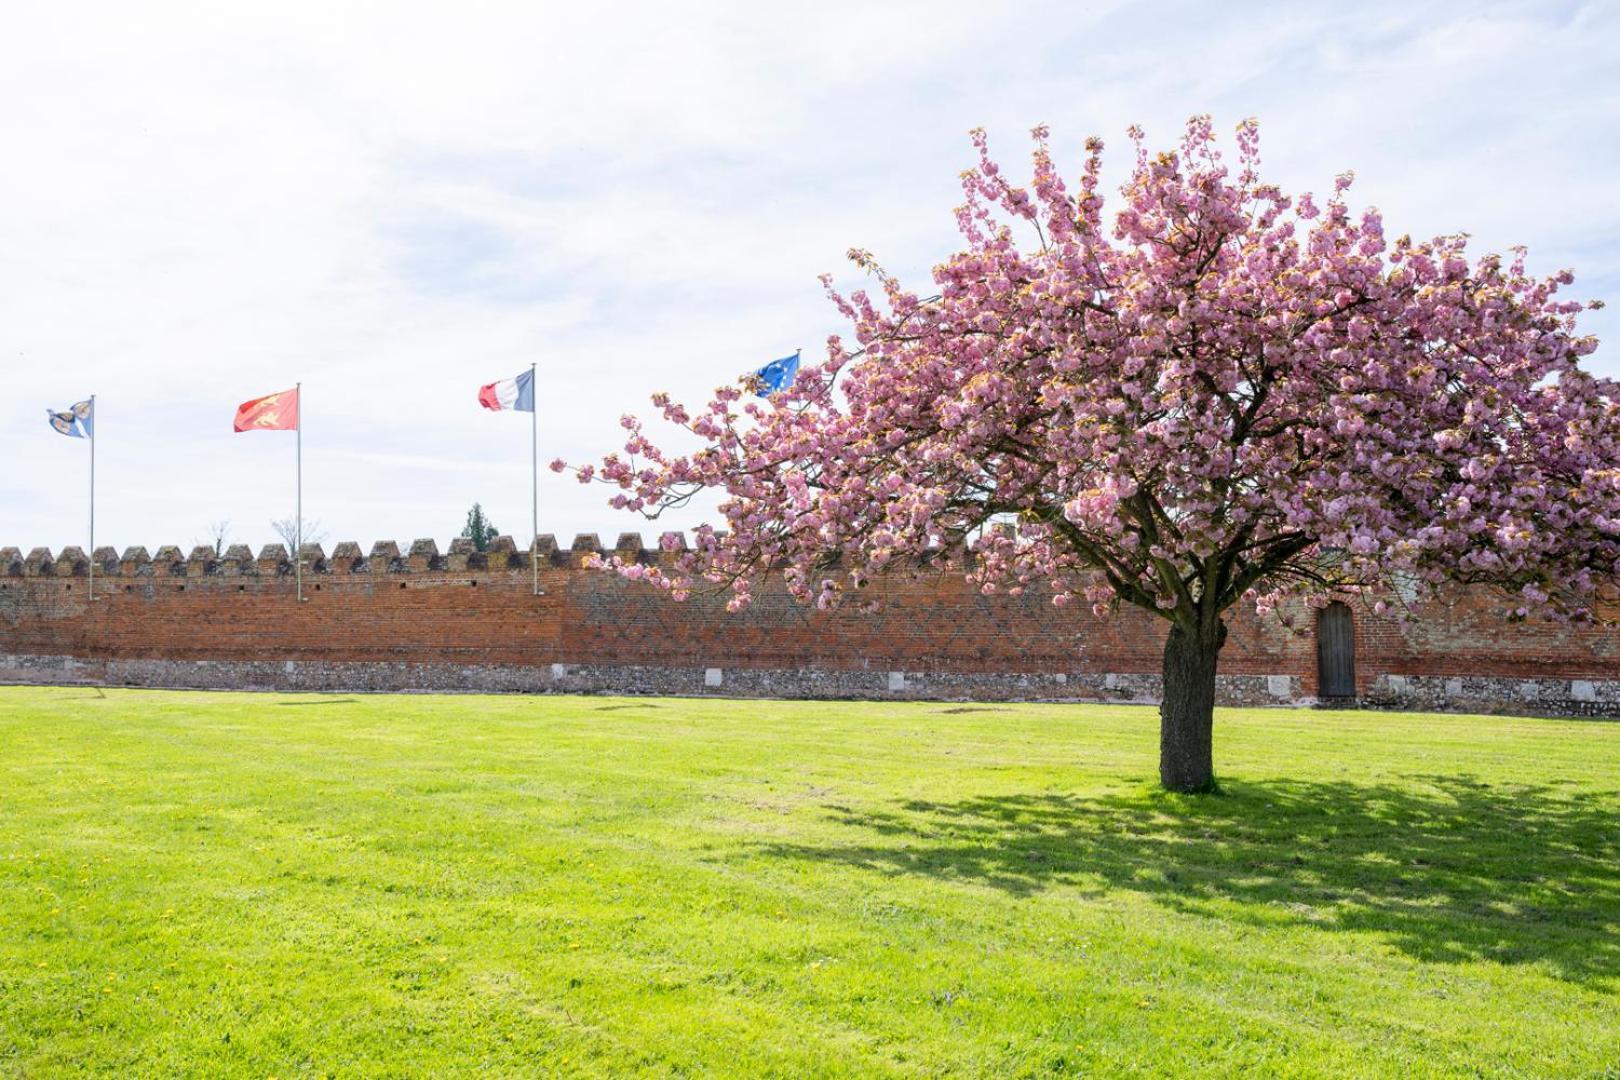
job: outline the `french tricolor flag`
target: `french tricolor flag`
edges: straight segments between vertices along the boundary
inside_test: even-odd
[[[510,378],[482,386],[478,394],[479,403],[487,409],[495,411],[509,410],[535,412],[532,369]]]

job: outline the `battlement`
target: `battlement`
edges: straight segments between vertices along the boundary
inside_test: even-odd
[[[256,555],[247,545],[232,545],[219,555],[211,546],[193,546],[188,555],[179,545],[163,545],[150,555],[146,546],[130,546],[121,553],[105,545],[87,556],[81,547],[69,546],[55,554],[47,547],[32,548],[25,556],[19,547],[0,547],[0,577],[51,578],[87,578],[93,562],[97,577],[120,578],[278,577],[294,574],[293,558],[283,543],[265,544]],[[418,538],[403,548],[396,541],[376,541],[368,550],[352,540],[337,543],[329,556],[320,544],[305,544],[301,551],[304,575],[373,574],[409,574],[520,571],[530,570],[530,550],[508,535],[495,538],[480,552],[469,538],[456,538],[443,553],[432,538]],[[537,535],[536,547],[542,569],[581,568],[590,557],[608,555],[671,568],[688,546],[684,534],[669,531],[650,547],[638,532],[621,532],[610,550],[604,547],[596,534],[577,534],[569,547],[560,547],[554,534]]]
[[[130,546],[121,553],[111,546],[98,547],[90,557],[78,546],[67,546],[54,556],[49,548],[37,546],[24,555],[19,547],[0,547],[0,578],[86,578],[93,562],[97,578],[129,578],[280,577],[294,574],[293,560],[285,544],[270,543],[255,553],[246,545],[234,544],[218,555],[211,546],[197,545],[187,553],[178,545],[163,545],[152,555],[145,546]],[[304,544],[301,552],[304,575],[411,574],[530,571],[530,551],[509,535],[494,537],[482,552],[467,538],[455,538],[443,553],[432,538],[415,539],[403,548],[394,540],[375,541],[368,550],[355,541],[337,542],[329,556],[321,544]],[[671,569],[691,549],[684,533],[669,530],[649,546],[640,532],[620,532],[610,548],[594,533],[576,534],[569,547],[560,547],[555,534],[540,534],[534,539],[542,570],[582,569],[592,557],[612,558]],[[959,550],[955,553],[971,561],[971,555]],[[930,556],[919,561],[931,566]]]

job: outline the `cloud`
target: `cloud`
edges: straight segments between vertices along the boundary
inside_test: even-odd
[[[1139,121],[1163,144],[1193,112],[1263,119],[1266,168],[1287,187],[1323,189],[1345,167],[1358,171],[1357,198],[1381,206],[1394,232],[1472,231],[1481,249],[1528,243],[1535,269],[1575,266],[1582,295],[1611,295],[1620,281],[1620,206],[1614,201],[1620,86],[1611,61],[1620,30],[1611,7],[1571,4],[1203,5],[1039,3],[1011,9],[952,3],[509,5],[42,5],[11,12],[0,50],[0,361],[0,544],[83,544],[85,447],[49,433],[40,414],[95,390],[102,406],[98,540],[118,545],[181,542],[224,517],[252,544],[292,508],[291,436],[229,433],[236,403],[302,381],[306,389],[305,505],[339,539],[450,537],[475,499],[506,526],[528,521],[528,418],[484,413],[473,400],[476,385],[540,364],[541,456],[584,460],[616,444],[616,418],[662,388],[690,401],[754,365],[842,330],[814,278],[828,269],[853,282],[841,254],[862,245],[911,280],[952,249],[958,171],[971,161],[965,129],[983,123],[1010,167],[1027,154],[1026,130],[1044,120],[1071,163],[1087,133],[1110,139],[1119,176],[1124,127]],[[542,474],[541,530],[613,535],[638,523],[605,507],[600,491]]]

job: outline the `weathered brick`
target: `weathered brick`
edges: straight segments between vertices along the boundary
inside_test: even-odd
[[[750,610],[728,615],[723,596],[701,595],[682,605],[652,587],[579,566],[585,555],[602,550],[597,536],[584,534],[566,551],[540,537],[542,597],[531,595],[527,552],[503,536],[482,554],[460,539],[441,557],[432,541],[417,541],[404,559],[394,543],[337,545],[329,565],[315,545],[304,548],[307,604],[295,604],[288,553],[276,543],[259,553],[235,546],[222,557],[165,546],[150,560],[141,547],[107,559],[106,592],[90,606],[85,590],[71,587],[79,550],[0,550],[0,681],[65,671],[53,658],[71,658],[79,675],[100,669],[110,679],[165,685],[324,686],[375,689],[511,689],[899,697],[1018,697],[1142,701],[1157,697],[1164,623],[1133,609],[1103,620],[1075,607],[1056,608],[1039,588],[1018,596],[983,596],[952,571],[883,574],[868,587],[877,612],[820,612],[792,603],[777,580],[760,585]],[[1359,610],[1353,615],[1357,693],[1372,704],[1590,714],[1620,712],[1620,640],[1607,628],[1504,623],[1502,603],[1481,591],[1459,591],[1406,625]],[[1253,704],[1311,701],[1317,692],[1315,635],[1236,613],[1222,662],[1221,700]],[[651,559],[637,534],[624,534],[614,552]],[[723,672],[719,685],[705,687],[710,668]]]

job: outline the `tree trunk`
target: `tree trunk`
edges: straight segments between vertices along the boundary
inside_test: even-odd
[[[1213,630],[1195,633],[1173,623],[1165,644],[1161,714],[1161,784],[1165,789],[1181,792],[1203,792],[1215,789],[1212,755],[1212,732],[1217,660],[1226,635],[1224,623],[1216,621]]]

